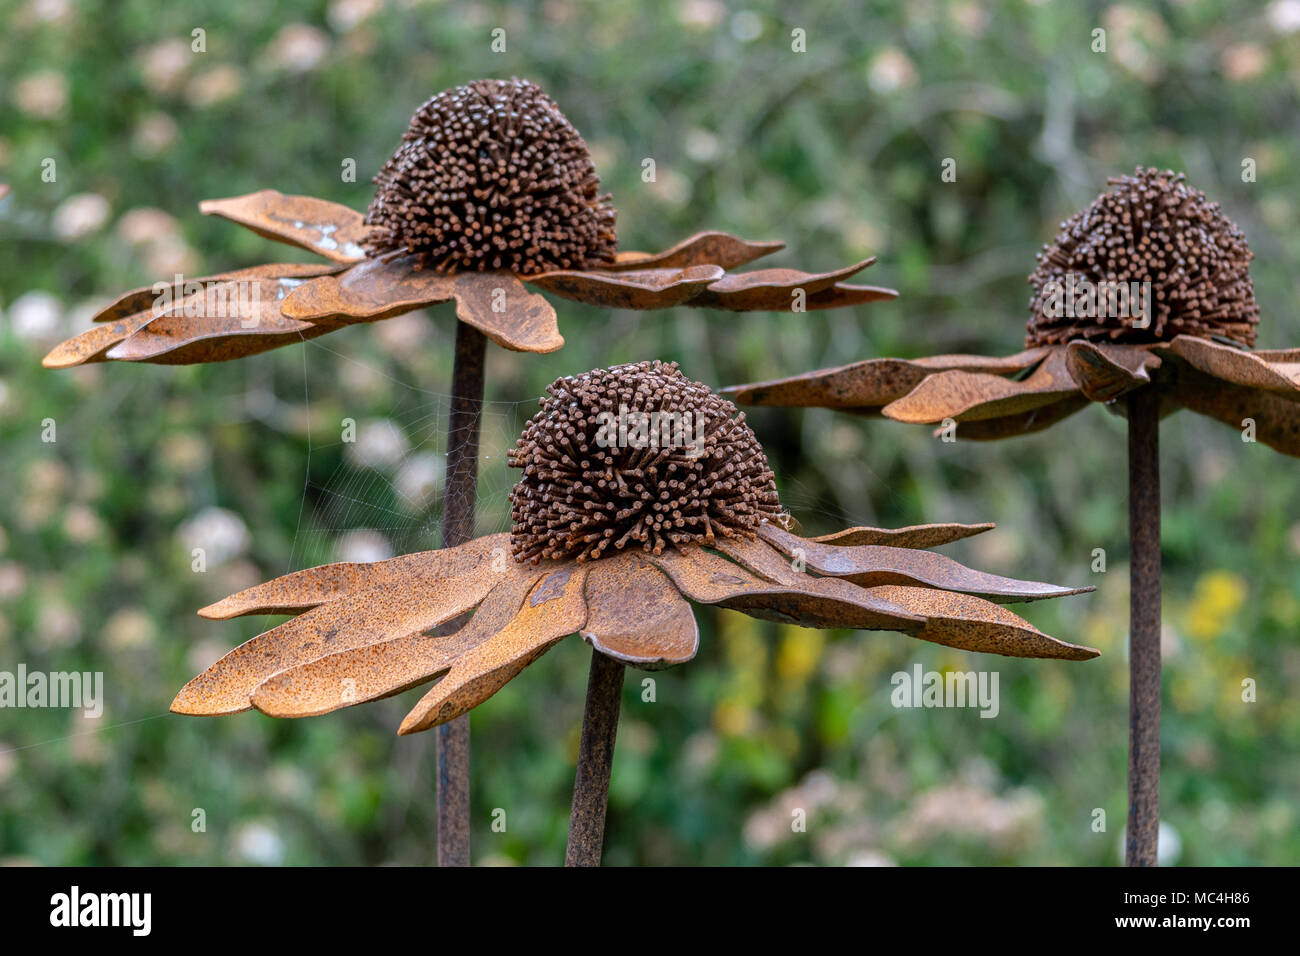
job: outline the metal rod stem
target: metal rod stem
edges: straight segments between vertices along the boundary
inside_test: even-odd
[[[565,866],[599,866],[601,861],[609,786],[625,671],[623,664],[593,649],[576,773],[565,862]]]
[[[442,548],[454,547],[472,539],[474,531],[478,452],[484,384],[485,335],[471,326],[457,322],[442,519]],[[436,728],[437,857],[439,866],[470,866],[470,736],[468,715]]]
[[[1160,722],[1161,706],[1161,514],[1158,439],[1160,396],[1153,388],[1141,388],[1128,395],[1129,514],[1130,536],[1130,722],[1126,862],[1127,866],[1157,866],[1159,819]]]

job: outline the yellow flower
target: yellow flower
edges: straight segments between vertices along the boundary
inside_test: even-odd
[[[1196,585],[1193,600],[1187,616],[1186,632],[1192,639],[1206,641],[1221,635],[1228,627],[1244,603],[1247,595],[1247,584],[1244,578],[1230,570],[1217,569],[1202,575]]]

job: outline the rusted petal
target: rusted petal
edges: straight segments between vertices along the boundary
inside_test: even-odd
[[[141,361],[165,364],[185,364],[229,360],[321,335],[331,330],[331,326],[320,326],[282,316],[281,307],[285,298],[295,287],[331,271],[332,267],[285,265],[259,268],[254,275],[208,283],[198,290],[174,302],[160,302],[161,313],[105,354],[108,359],[122,361]]]
[[[842,283],[838,283],[832,287],[808,296],[804,305],[806,311],[814,311],[847,307],[871,302],[886,301],[898,298],[898,291],[890,288]]]
[[[955,370],[942,372],[928,377],[907,395],[888,404],[881,412],[888,418],[909,423],[937,423],[949,418],[959,422],[978,421],[1026,412],[1052,404],[1080,391],[1067,369],[1065,349],[1052,350],[1036,369],[1023,380],[1013,380],[996,375]]]
[[[1025,581],[977,571],[937,553],[884,546],[857,546],[837,547],[823,544],[791,534],[769,523],[764,523],[759,530],[760,537],[789,557],[803,564],[812,571],[845,579],[865,587],[888,584],[922,585],[971,594],[1001,603],[1023,602],[1093,591],[1093,587],[1067,588],[1039,582]]]
[[[871,408],[886,405],[908,394],[929,375],[942,371],[957,370],[994,375],[1009,375],[1025,370],[1038,362],[1048,350],[1039,348],[1003,358],[971,355],[949,355],[910,360],[888,358],[867,360],[840,367],[810,372],[782,379],[727,387],[719,391],[739,404],[792,407]]]
[[[801,290],[804,306],[814,294],[827,290],[875,262],[873,257],[845,268],[824,274],[814,274],[792,269],[776,268],[725,274],[712,283],[690,302],[692,306],[738,311],[790,311],[796,300],[796,290]]]
[[[46,368],[60,368],[112,359],[149,360],[147,355],[140,358],[115,348],[181,303],[186,303],[196,315],[185,320],[196,325],[204,325],[202,313],[207,313],[206,298],[211,293],[214,304],[231,303],[230,290],[248,290],[256,287],[262,306],[266,306],[265,295],[268,288],[278,293],[282,286],[268,286],[268,280],[290,283],[326,274],[339,267],[332,266],[273,264],[177,282],[162,282],[127,293],[95,315],[96,326],[56,346],[42,360]],[[252,292],[244,291],[247,300],[234,299],[235,303],[251,300]],[[296,341],[302,335],[285,331]],[[306,334],[313,334],[311,328],[304,326]],[[274,318],[279,319],[277,306]]]
[[[969,651],[983,652],[1015,657],[1085,660],[1099,656],[1099,650],[1064,642],[1043,633],[1021,617],[996,604],[968,594],[905,586],[879,586],[866,589],[885,600],[924,616],[927,620],[925,627],[913,636],[932,642]]]
[[[1197,370],[1234,385],[1273,392],[1300,401],[1300,366],[1290,354],[1282,353],[1278,358],[1266,359],[1256,354],[1207,340],[1188,336],[1178,336],[1169,344],[1172,351]]]
[[[842,581],[797,573],[790,569],[784,583],[759,576],[750,569],[694,544],[678,550],[668,550],[650,560],[670,577],[680,592],[693,601],[739,610],[756,617],[816,628],[840,627],[911,632],[923,625],[924,619],[869,594],[863,589]],[[766,550],[775,561],[786,565],[780,555],[761,542],[728,539],[721,543],[734,558],[739,548],[751,552],[754,547]]]
[[[564,340],[559,332],[555,310],[545,298],[528,290],[513,273],[506,271],[464,273],[456,275],[453,290],[457,305],[457,318],[478,329],[494,342],[510,350],[535,353],[553,352],[563,346]]]
[[[343,263],[357,262],[366,256],[361,244],[368,231],[361,213],[336,203],[307,196],[287,195],[268,189],[237,197],[202,201],[199,210],[206,215],[214,215],[238,223],[265,237],[309,250],[333,261]]]
[[[530,284],[562,297],[591,305],[613,308],[645,310],[671,307],[695,298],[712,282],[725,275],[721,267],[705,264],[681,268],[669,267],[612,272],[592,271],[555,271],[522,277]]]
[[[504,628],[517,613],[525,596],[543,572],[510,561],[494,586],[466,625],[449,635],[412,634],[335,653],[278,672],[259,684],[252,695],[252,706],[273,717],[311,716],[394,695],[447,672],[456,659]]]
[[[490,556],[479,556],[479,560],[460,563],[449,573],[436,566],[380,579],[344,600],[326,602],[236,648],[186,685],[173,701],[172,710],[177,713],[209,715],[235,712],[249,708],[251,692],[265,679],[282,670],[335,653],[431,629],[477,606],[501,579],[492,569]]]
[[[785,244],[779,241],[749,242],[722,232],[710,231],[697,234],[659,253],[651,254],[630,251],[617,253],[615,264],[601,267],[610,271],[622,271],[630,269],[681,268],[702,265],[715,265],[725,269],[731,269],[781,250]]]
[[[672,582],[650,562],[643,552],[623,554],[593,562],[586,583],[587,621],[579,634],[597,650],[628,665],[650,670],[676,665],[693,659],[698,649],[699,635],[693,611]]]
[[[895,529],[885,529],[870,527],[856,527],[808,539],[814,542],[830,546],[885,545],[900,548],[922,549],[935,547],[991,530],[995,527],[993,522],[974,524],[939,523],[918,525]]]
[[[1080,393],[1060,400],[1054,403],[1025,412],[983,420],[961,422],[956,429],[956,437],[965,440],[986,441],[1026,435],[1040,431],[1063,420],[1091,404],[1087,397]],[[943,426],[935,430],[936,437],[943,434]]]
[[[1084,340],[1076,340],[1067,345],[1067,365],[1071,375],[1084,395],[1092,401],[1109,402],[1134,389],[1151,383],[1150,373],[1161,365],[1160,357],[1147,349],[1137,346],[1109,344],[1097,344]]]
[[[1300,404],[1269,391],[1231,384],[1188,368],[1179,369],[1174,397],[1183,407],[1218,420],[1241,432],[1246,428],[1247,418],[1255,423],[1255,439],[1289,456],[1300,457]]]
[[[241,279],[257,279],[287,268],[307,269],[316,270],[313,274],[318,275],[339,268],[330,266],[289,266],[278,264],[270,264],[245,269],[194,278],[177,275],[170,281],[161,281],[126,292],[95,314],[91,320],[98,323],[115,321],[144,311],[152,315],[156,305],[165,294],[167,302],[174,302],[193,294],[209,284]]]
[[[509,552],[509,534],[505,532],[476,539],[458,547],[410,554],[375,562],[340,562],[297,571],[243,590],[199,610],[198,615],[213,620],[225,620],[252,614],[297,614],[333,600],[390,582],[410,582],[414,577],[432,581],[440,575],[453,573],[459,568],[467,569],[480,568],[490,559],[494,571]]]
[[[543,573],[514,617],[503,628],[459,658],[448,672],[416,705],[403,720],[398,732],[403,735],[418,732],[454,719],[486,700],[562,638],[579,630],[586,621],[587,609],[583,595],[588,569],[585,565],[567,563]]]
[[[152,315],[146,311],[116,321],[97,325],[55,346],[42,360],[42,366],[52,369],[60,369],[90,363],[105,361],[107,352],[152,320]]]
[[[338,274],[320,277],[293,290],[284,300],[282,311],[289,318],[314,322],[331,319],[341,322],[375,321],[450,300],[455,296],[456,277],[429,270],[417,270],[415,257],[403,257],[390,260],[368,259]]]

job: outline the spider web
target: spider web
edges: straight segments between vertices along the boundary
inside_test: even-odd
[[[451,395],[407,382],[393,375],[393,363],[378,363],[344,354],[319,343],[308,341],[303,356],[303,400],[307,415],[308,446],[299,511],[287,571],[338,561],[371,561],[440,547],[446,456],[453,436],[449,431]],[[480,401],[478,483],[474,530],[475,537],[510,529],[508,495],[519,473],[507,467],[506,454],[537,407],[536,398],[525,401]],[[309,384],[323,357],[339,364],[354,363],[383,378],[384,398],[365,398],[365,414],[353,414],[330,398],[329,408],[340,408],[341,422],[325,412],[325,400],[313,401]]]

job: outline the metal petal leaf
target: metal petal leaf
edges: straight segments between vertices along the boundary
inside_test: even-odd
[[[830,546],[884,545],[899,548],[924,549],[942,545],[991,530],[995,527],[994,522],[974,524],[939,523],[918,525],[895,529],[885,529],[870,527],[856,527],[808,539],[814,542]]]
[[[712,282],[725,274],[719,266],[706,264],[677,268],[670,267],[613,272],[591,271],[555,271],[522,277],[528,283],[565,298],[595,306],[642,310],[668,308],[694,299]]]
[[[681,593],[694,601],[742,611],[755,617],[815,628],[843,627],[847,628],[914,631],[924,623],[924,617],[910,613],[847,582],[795,573],[775,551],[760,542],[747,542],[742,539],[727,539],[719,542],[733,556],[743,551],[753,555],[755,547],[766,550],[773,559],[791,571],[785,584],[761,577],[739,564],[697,546],[667,551],[650,559],[670,577]]]
[[[316,270],[311,274],[316,275],[338,269],[336,266],[312,266],[271,264],[196,278],[181,277],[179,281],[161,281],[126,292],[91,317],[94,322],[111,322],[142,312],[152,313],[155,305],[165,293],[169,301],[177,301],[197,290],[195,285],[205,287],[209,284],[237,279],[256,279],[272,272],[288,269]]]
[[[534,587],[518,612],[502,629],[457,659],[447,674],[420,700],[403,721],[398,732],[403,735],[418,732],[454,719],[486,700],[562,638],[579,630],[586,621],[587,609],[583,595],[588,567],[576,564],[565,564],[545,574]]]
[[[642,553],[627,553],[593,562],[586,581],[587,622],[579,634],[595,649],[630,666],[653,670],[687,662],[695,657],[699,643],[699,633],[693,610],[672,582]]]
[[[42,366],[51,369],[60,369],[85,364],[106,361],[107,352],[152,320],[151,312],[142,312],[110,323],[97,325],[54,347],[42,360]]]
[[[881,410],[886,417],[907,423],[937,423],[949,417],[959,422],[984,420],[1022,413],[1051,404],[1080,392],[1067,368],[1065,350],[1058,349],[1050,352],[1046,359],[1025,379],[1016,381],[995,375],[962,371],[946,371],[927,377],[905,397],[894,401]]]
[[[225,620],[252,614],[295,614],[387,582],[413,584],[416,579],[432,580],[441,574],[452,574],[458,569],[470,570],[482,568],[490,560],[494,571],[501,567],[500,560],[509,554],[509,533],[500,533],[473,540],[457,547],[409,554],[378,562],[340,562],[297,571],[238,592],[198,611],[199,616],[214,620]]]
[[[1257,440],[1284,454],[1300,458],[1300,404],[1269,391],[1231,384],[1188,368],[1179,370],[1174,396],[1185,408],[1218,420],[1239,431],[1245,427],[1246,418],[1254,421]]]
[[[1109,402],[1134,389],[1151,383],[1150,373],[1161,366],[1161,357],[1148,349],[1137,346],[1106,344],[1098,345],[1085,340],[1076,340],[1067,345],[1067,365],[1070,373],[1084,395],[1092,401]]]
[[[956,429],[956,436],[963,440],[987,441],[1033,434],[1061,421],[1093,403],[1080,392],[1054,403],[1025,412],[983,420],[961,422]],[[936,436],[942,435],[943,430],[942,425],[934,431]]]
[[[993,653],[1011,657],[1085,660],[1097,657],[1100,652],[1094,649],[1061,641],[1041,632],[1026,620],[998,605],[971,595],[925,588],[898,586],[880,586],[867,589],[872,593],[899,606],[925,616],[927,620],[925,627],[912,636],[936,643],[969,651]]]
[[[450,300],[454,297],[457,277],[415,267],[418,261],[414,256],[387,260],[369,259],[338,274],[321,277],[294,289],[284,300],[282,311],[289,318],[314,322],[329,319],[345,322],[374,321]]]
[[[717,230],[696,234],[659,253],[621,252],[617,254],[615,263],[601,268],[610,271],[622,271],[628,269],[685,268],[700,265],[715,265],[725,269],[731,269],[780,250],[786,245],[779,241],[749,242]]]
[[[550,353],[562,347],[565,341],[559,332],[555,310],[545,298],[528,290],[514,273],[505,271],[462,273],[456,276],[453,290],[457,303],[457,318],[478,329],[499,345],[510,350],[534,353]]]
[[[808,299],[867,267],[876,261],[874,257],[833,272],[814,274],[792,269],[776,268],[759,270],[743,273],[727,273],[712,283],[690,302],[691,306],[737,311],[791,311],[795,290],[802,290],[805,306]],[[881,298],[890,298],[890,294],[883,294]]]
[[[1039,348],[1003,358],[968,355],[947,355],[913,360],[891,359],[871,359],[836,368],[820,370],[782,379],[727,387],[719,391],[739,404],[796,407],[858,408],[883,406],[908,394],[929,375],[949,369],[1003,376],[1020,372],[1035,365],[1049,350]]]
[[[855,306],[866,303],[896,299],[898,295],[897,290],[883,287],[839,283],[829,288],[810,295],[806,298],[805,307],[806,311],[815,311]]]
[[[287,265],[259,268],[254,275],[206,283],[202,289],[176,301],[104,355],[108,360],[141,361],[162,364],[189,364],[230,360],[321,335],[333,329],[286,317],[280,312],[285,296],[308,280],[331,271],[331,267]]]
[[[1300,402],[1300,365],[1293,361],[1268,360],[1256,354],[1203,339],[1178,335],[1169,345],[1173,352],[1199,371],[1234,385],[1274,392]]]
[[[412,634],[335,653],[278,672],[259,684],[252,695],[252,706],[274,718],[312,716],[390,696],[431,680],[448,670],[459,657],[500,631],[516,615],[526,595],[543,572],[511,562],[465,626],[448,635]]]
[[[369,230],[361,213],[339,204],[307,196],[282,194],[274,190],[267,189],[237,197],[202,201],[199,208],[203,214],[217,216],[238,223],[267,238],[303,248],[336,262],[347,263],[360,261],[366,254],[361,245]]]
[[[760,537],[785,554],[800,561],[815,572],[842,578],[864,587],[888,584],[922,585],[971,594],[1001,603],[1023,602],[1087,592],[1096,588],[1066,588],[1040,582],[1026,581],[976,571],[937,553],[884,546],[859,546],[837,547],[818,543],[789,533],[769,523],[764,523],[759,530]]]
[[[323,275],[338,268],[330,266],[271,264],[194,279],[185,279],[181,282],[161,282],[127,292],[94,316],[96,326],[56,346],[42,360],[46,368],[61,368],[107,360],[109,351],[155,319],[155,306],[160,314],[173,303],[186,297],[187,288],[191,298],[196,299],[209,288],[233,282],[260,283],[268,277],[307,278]]]
[[[178,694],[171,707],[174,712],[201,715],[226,714],[248,709],[252,692],[262,681],[282,670],[335,653],[402,636],[425,632],[476,607],[500,580],[496,572],[480,563],[443,573],[443,569],[379,580],[345,600],[327,602],[237,647],[189,683]]]

